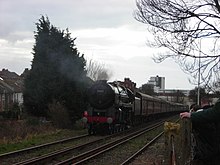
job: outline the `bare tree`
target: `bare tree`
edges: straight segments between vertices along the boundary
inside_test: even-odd
[[[99,63],[91,59],[92,60],[88,60],[87,63],[87,76],[91,78],[91,79],[95,81],[98,80],[108,80],[112,75],[112,74],[105,66],[105,64]]]
[[[157,54],[154,58],[155,62],[161,62],[168,58],[172,58],[180,65],[182,70],[192,76],[196,80],[199,75],[197,74],[201,73],[201,84],[208,85],[213,84],[213,82],[219,82],[220,58],[220,9],[219,0],[136,0],[137,8],[134,14],[135,19],[143,23],[148,25],[148,31],[153,35],[153,39],[148,41],[148,44],[156,48],[162,48],[163,53]]]

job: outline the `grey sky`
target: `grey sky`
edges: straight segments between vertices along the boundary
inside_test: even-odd
[[[136,8],[135,4],[135,0],[109,0],[107,1],[99,0],[15,0],[0,0],[0,69],[6,68],[19,74],[23,72],[24,68],[30,68],[33,55],[31,54],[34,42],[34,32],[36,28],[35,24],[42,15],[49,17],[51,24],[61,29],[69,29],[73,38],[77,37],[76,42],[76,47],[81,54],[84,54],[87,59],[93,59],[105,64],[113,73],[111,80],[122,80],[126,77],[130,77],[132,81],[136,82],[138,87],[147,82],[151,76],[157,75],[166,77],[166,88],[191,89],[195,87],[188,82],[187,74],[186,76],[173,61],[166,61],[161,64],[154,63],[151,58],[156,51],[147,47],[145,43],[148,37],[153,37],[146,33],[146,25],[136,21],[133,16],[133,13]]]

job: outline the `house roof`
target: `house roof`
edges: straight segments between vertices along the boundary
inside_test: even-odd
[[[7,69],[2,69],[2,71],[0,71],[0,77],[4,79],[9,79],[7,78],[14,79],[18,79],[21,77],[19,75],[14,72],[7,71],[9,70]]]
[[[17,74],[15,72],[11,72],[7,69],[2,69],[2,71],[0,71],[0,82],[2,90],[0,90],[1,93],[3,90],[8,91],[8,92],[12,90],[12,91],[17,93],[18,91],[18,93],[22,92],[23,84],[23,77],[21,77]]]

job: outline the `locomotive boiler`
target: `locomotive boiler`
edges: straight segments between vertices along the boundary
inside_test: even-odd
[[[89,134],[94,134],[98,132],[100,133],[105,132],[110,133],[114,133],[114,132],[126,129],[131,123],[131,116],[133,107],[134,95],[132,91],[131,90],[124,87],[115,82],[109,83],[108,82],[104,80],[100,80],[95,83],[88,89],[87,96],[89,104],[89,106],[88,110],[84,112],[83,122],[87,123],[88,131]]]

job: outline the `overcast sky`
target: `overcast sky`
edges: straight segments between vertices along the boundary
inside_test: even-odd
[[[84,54],[86,59],[92,59],[104,64],[112,73],[111,81],[118,80],[123,81],[125,77],[129,77],[133,82],[137,83],[137,88],[146,83],[150,77],[158,75],[165,78],[165,85],[166,89],[192,89],[196,86],[190,84],[188,81],[189,76],[182,72],[178,66],[171,59],[159,64],[153,62],[152,57],[156,51],[146,45],[147,38],[151,36],[146,31],[147,26],[135,20],[133,14],[136,8],[134,0],[61,0],[0,0],[0,69],[5,68],[20,75],[25,68],[31,68],[31,62],[33,58],[32,51],[34,40],[34,31],[36,31],[36,27],[35,23],[40,19],[41,15],[48,16],[51,24],[62,30],[68,28],[72,35],[72,39],[76,37],[76,47],[81,54]]]

